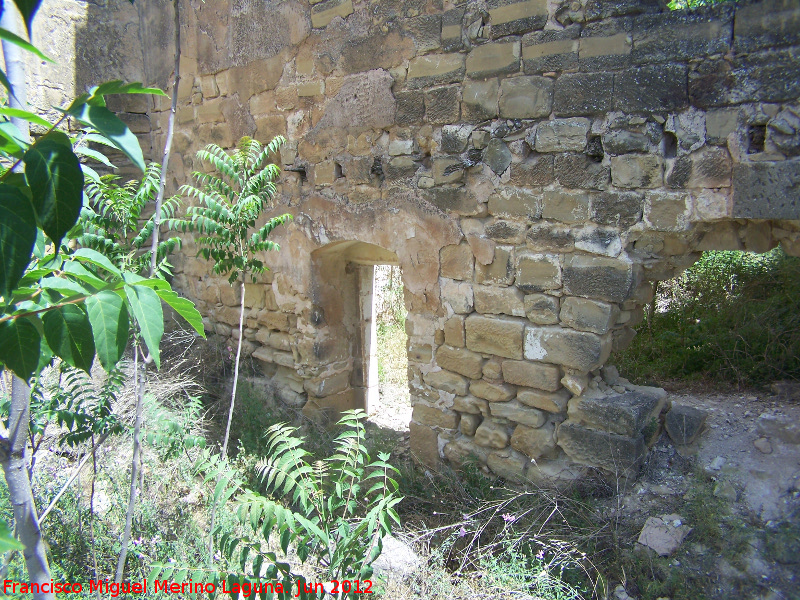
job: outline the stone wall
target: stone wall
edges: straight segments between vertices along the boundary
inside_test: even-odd
[[[708,249],[768,250],[779,243],[791,254],[800,254],[800,2],[773,0],[674,14],[655,1],[385,0],[183,2],[184,43],[173,182],[187,181],[197,149],[209,141],[231,148],[242,134],[266,141],[281,133],[290,140],[279,157],[285,169],[274,213],[291,212],[295,220],[274,235],[283,249],[264,258],[273,271],[247,289],[246,351],[278,385],[281,399],[319,417],[363,404],[363,342],[359,327],[360,265],[398,263],[404,272],[411,396],[414,407],[410,442],[417,458],[433,467],[445,459],[457,465],[472,453],[492,472],[510,478],[574,477],[584,464],[619,473],[637,467],[658,430],[667,400],[662,390],[634,387],[605,365],[612,352],[629,344],[656,281],[672,277]],[[238,316],[236,291],[194,259],[191,244],[177,262],[176,283],[206,314],[208,329],[224,339],[234,337]],[[170,6],[145,2],[147,19],[168,22]],[[165,112],[150,111],[156,148],[164,136]],[[159,44],[145,50],[169,60],[167,27]]]

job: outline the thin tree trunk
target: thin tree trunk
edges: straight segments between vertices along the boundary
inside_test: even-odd
[[[26,547],[23,553],[30,583],[50,583],[51,579],[45,548],[38,522],[38,517],[28,475],[26,453],[28,437],[30,388],[24,381],[15,376],[12,382],[12,399],[10,409],[8,438],[0,440],[0,459],[4,473],[14,514],[15,525],[20,541]],[[33,593],[34,600],[50,600],[55,598],[54,593]]]
[[[143,360],[142,369],[139,369],[138,360],[140,348],[137,340],[134,360],[135,378],[137,389],[137,396],[136,413],[134,429],[133,454],[131,465],[131,483],[128,506],[126,516],[126,523],[122,541],[122,545],[115,577],[116,584],[122,582],[130,537],[139,480],[138,473],[139,466],[140,440],[140,435],[143,407],[141,399],[144,395],[145,373],[146,366]]]
[[[160,214],[165,192],[167,172],[173,136],[178,97],[178,87],[180,79],[180,58],[181,54],[180,41],[180,21],[179,0],[173,0],[174,8],[174,77],[173,82],[170,113],[168,119],[167,135],[164,148],[159,188],[157,196],[154,217],[154,227],[152,236],[150,277],[155,274],[157,262],[157,251],[159,239]]]
[[[178,87],[180,79],[180,19],[179,0],[173,0],[174,14],[174,73],[170,111],[162,163],[160,180],[154,214],[154,225],[152,233],[150,271],[151,278],[155,275],[157,264],[157,252],[159,241],[160,215],[166,186],[166,179],[173,135],[178,95]],[[143,469],[140,461],[141,451],[140,435],[145,387],[146,361],[143,360],[141,380],[139,378],[139,370],[135,369],[137,385],[136,421],[134,430],[133,451],[131,474],[131,488],[126,518],[126,525],[122,541],[122,546],[114,582],[121,583],[123,578],[128,547],[130,540],[132,522],[135,506],[137,484],[143,487]],[[138,472],[142,472],[142,480],[138,481]],[[140,352],[138,343],[135,352]]]
[[[45,547],[40,529],[30,481],[26,453],[29,431],[30,389],[25,381],[15,376],[12,380],[12,388],[8,439],[0,439],[0,457],[14,513],[16,531],[25,548],[23,553],[31,583],[43,583],[51,580]],[[18,46],[2,41],[6,75],[10,84],[9,107],[27,110],[26,77],[26,67],[22,51]],[[21,19],[11,3],[6,3],[0,17],[0,27],[18,35],[22,34]],[[12,122],[20,131],[24,139],[29,140],[29,123],[23,119],[11,118]],[[33,594],[34,600],[49,600],[54,598],[54,593],[40,593]]]
[[[243,327],[245,304],[245,291],[246,289],[244,281],[245,277],[243,273],[242,278],[240,283],[241,295],[238,344],[234,368],[234,379],[232,388],[232,392],[224,440],[222,448],[222,458],[226,459],[231,424],[234,408],[238,381],[240,357],[241,353],[243,333]],[[213,533],[215,521],[216,506],[216,500],[214,500],[212,506],[208,547],[209,561],[213,561]]]

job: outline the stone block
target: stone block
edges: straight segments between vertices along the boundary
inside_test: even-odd
[[[510,119],[535,119],[548,116],[552,110],[553,98],[553,81],[549,78],[533,76],[525,76],[503,79],[500,85],[499,110],[500,117]]]
[[[564,253],[573,251],[575,247],[575,240],[574,229],[570,227],[546,224],[532,226],[528,231],[526,235],[526,244],[528,249],[537,252]]]
[[[477,312],[482,314],[505,315],[524,317],[525,313],[523,302],[523,294],[520,290],[513,287],[500,287],[480,285],[474,287],[474,305]]]
[[[591,429],[598,429],[625,436],[632,437],[638,436],[645,429],[651,426],[652,422],[657,422],[660,413],[664,405],[664,398],[658,396],[635,391],[618,395],[591,397],[584,396],[574,398],[569,402],[568,413],[569,419]]]
[[[417,124],[423,121],[425,114],[424,94],[420,91],[399,91],[394,93],[397,101],[396,124],[403,125]]]
[[[553,392],[560,388],[561,371],[558,366],[551,364],[534,363],[526,361],[517,361],[507,360],[502,363],[503,376],[506,382],[528,388],[533,388]]]
[[[547,0],[489,0],[487,4],[491,26],[491,37],[496,38],[543,28],[548,18]]]
[[[430,51],[441,47],[441,32],[442,28],[441,15],[421,15],[413,18],[407,19],[403,25],[403,31],[413,39],[415,48],[420,53]]]
[[[445,445],[443,449],[444,457],[456,468],[461,468],[466,462],[481,464],[485,464],[487,459],[488,451],[484,448],[475,445],[471,438],[460,436]]]
[[[329,396],[343,391],[348,388],[351,372],[349,371],[344,371],[331,375],[328,374],[313,378],[304,380],[302,385],[304,390],[310,395],[319,398]]]
[[[475,352],[495,355],[507,358],[518,359],[523,358],[523,344],[524,322],[505,318],[493,318],[475,315],[469,315],[465,322],[467,348]]]
[[[470,437],[474,436],[477,429],[484,418],[478,414],[465,414],[461,415],[460,424],[460,429],[461,433]]]
[[[330,160],[324,161],[314,166],[313,177],[314,175],[314,185],[321,186],[325,186],[332,185],[337,178],[337,170],[335,161]]]
[[[444,345],[436,351],[436,360],[438,365],[443,368],[473,379],[480,379],[482,376],[482,368],[484,360],[480,355],[464,348],[460,348]]]
[[[576,73],[561,75],[556,81],[554,91],[553,111],[556,116],[584,116],[608,112],[613,109],[614,76],[610,73]]]
[[[735,166],[733,172],[733,217],[755,219],[800,219],[800,198],[797,193],[800,183],[800,169],[795,160],[776,163],[740,163]]]
[[[543,325],[555,324],[558,323],[559,305],[559,298],[543,294],[529,294],[524,297],[524,307],[527,318],[533,323]]]
[[[410,451],[413,458],[417,461],[431,468],[438,468],[440,461],[438,443],[438,435],[436,431],[425,425],[419,424],[412,421],[409,425],[410,433]]]
[[[473,48],[468,55],[466,61],[466,72],[469,77],[475,79],[486,79],[490,77],[515,73],[519,71],[520,65],[520,41],[502,42],[487,43]]]
[[[592,204],[592,220],[601,224],[619,227],[630,227],[641,220],[643,207],[643,195],[635,192],[604,192],[594,197]]]
[[[604,32],[596,32],[589,29],[584,29],[581,34],[578,53],[580,67],[585,70],[617,69],[628,65],[632,44],[630,34],[625,31],[619,31],[612,25],[610,35],[603,35]],[[604,30],[609,23],[602,23],[598,25]],[[601,35],[592,35],[595,33],[601,33]]]
[[[724,108],[726,109],[712,110],[707,111],[705,116],[706,124],[706,137],[708,142],[714,144],[724,144],[727,140],[728,135],[732,133],[736,130],[738,125],[739,108]]]
[[[541,292],[561,288],[562,282],[561,266],[557,256],[521,252],[517,260],[516,279],[516,286],[526,292]]]
[[[353,13],[353,7],[352,0],[325,0],[312,6],[311,11],[311,22],[313,28],[321,28],[325,27],[337,16],[344,18]]]
[[[511,285],[514,280],[514,275],[513,248],[504,246],[494,246],[494,259],[488,265],[476,264],[476,273],[475,282],[487,284],[493,283],[503,285]],[[473,253],[476,249],[473,245]],[[486,240],[491,242],[494,245],[494,241]]]
[[[524,482],[526,470],[528,462],[527,458],[514,450],[506,449],[501,451],[490,452],[487,457],[487,465],[494,474],[508,481],[512,481],[518,483]]]
[[[466,341],[464,327],[464,317],[459,315],[455,315],[446,320],[444,326],[445,343],[450,346],[461,348],[465,347]]]
[[[438,157],[433,160],[433,177],[435,185],[441,185],[460,181],[463,177],[463,169],[461,159],[450,157]]]
[[[477,200],[466,187],[448,186],[446,187],[437,187],[430,189],[424,191],[424,196],[428,202],[440,210],[447,212],[453,212],[462,215],[474,215],[478,213],[478,204]]]
[[[651,146],[650,140],[645,133],[621,129],[623,130],[612,130],[602,135],[602,144],[604,152],[611,155],[618,155],[633,152],[648,152]]]
[[[441,44],[444,51],[458,51],[463,47],[462,34],[462,24],[464,16],[464,7],[460,8],[455,8],[447,11],[442,14],[441,38]]]
[[[575,255],[565,258],[563,273],[564,291],[570,295],[601,299],[611,302],[622,302],[630,296],[638,283],[638,271],[635,271],[632,264],[619,260],[608,258]]]
[[[414,362],[428,364],[432,359],[433,353],[431,345],[427,344],[410,344],[408,348],[408,359]]]
[[[426,110],[426,120],[433,124],[444,124],[457,122],[460,118],[459,86],[455,85],[447,86],[430,89],[424,91]]]
[[[627,154],[611,158],[611,175],[613,184],[618,187],[625,188],[656,188],[661,187],[663,180],[663,161],[661,157],[653,154]]]
[[[413,177],[419,168],[419,165],[409,156],[395,156],[388,161],[385,165],[384,171],[386,179],[393,182],[407,180]]]
[[[497,190],[489,196],[488,203],[489,214],[500,217],[521,217],[527,219],[538,219],[541,215],[541,195],[533,193],[525,189],[513,188],[502,188]]]
[[[540,426],[536,427],[530,427],[523,423],[517,426],[512,435],[510,442],[512,448],[524,454],[532,459],[537,459],[544,455],[552,453],[556,448],[555,425],[552,423],[544,423]]]
[[[471,283],[464,283],[442,278],[440,282],[441,301],[444,306],[449,306],[452,311],[457,314],[466,314],[472,311],[473,303],[473,291]]]
[[[412,420],[420,424],[432,427],[439,427],[445,429],[456,429],[459,425],[459,414],[449,410],[443,410],[418,403],[413,407]]]
[[[524,355],[526,359],[551,363],[586,372],[596,369],[603,365],[611,353],[611,334],[606,334],[602,336],[592,333],[551,326],[526,326]]]
[[[403,139],[394,139],[389,142],[388,150],[389,156],[394,156],[409,155],[413,154],[415,144],[413,139],[409,140]]]
[[[507,402],[495,402],[490,404],[491,416],[498,418],[504,418],[517,423],[533,428],[541,427],[547,420],[545,413],[539,410],[520,403],[516,400],[512,400]]]
[[[584,154],[565,153],[556,155],[554,162],[554,172],[559,183],[566,188],[579,189],[591,189],[602,190],[607,188],[610,177],[610,168]]]
[[[646,447],[642,436],[628,437],[601,431],[587,429],[578,424],[568,421],[561,424],[557,432],[558,444],[572,460],[579,463],[604,469],[618,476],[631,476],[637,473],[645,456]]]
[[[509,437],[507,429],[504,425],[499,424],[489,419],[484,419],[475,432],[474,443],[484,447],[501,449],[506,447],[509,441]]]
[[[747,53],[762,49],[770,49],[785,46],[795,46],[800,45],[800,11],[793,0],[770,0],[760,3],[737,7],[735,20],[734,39],[734,48],[737,53]]]
[[[515,388],[502,383],[494,383],[483,380],[471,381],[470,388],[470,393],[477,397],[482,398],[491,403],[498,402],[506,402],[512,399],[516,394]]]
[[[540,123],[536,129],[535,138],[535,150],[542,153],[551,152],[566,152],[570,151],[581,152],[586,149],[588,132],[591,124],[587,118],[574,117],[576,118],[557,119]]]
[[[682,14],[668,12],[664,14],[652,15],[643,15],[635,18],[633,26],[633,47],[630,58],[635,62],[642,64],[660,62],[694,60],[704,56],[728,53],[732,31],[732,20],[728,14]]]
[[[465,396],[456,396],[453,401],[452,409],[462,413],[480,415],[489,416],[489,405],[487,400],[470,395]]]
[[[512,162],[509,183],[516,186],[535,187],[546,186],[552,184],[555,180],[554,169],[553,171],[554,157],[551,155],[534,155],[521,162]]]
[[[719,188],[731,186],[732,164],[730,155],[726,149],[721,147],[704,147],[689,155],[681,156],[674,161],[667,175],[666,180],[669,187],[678,189],[689,188]]]
[[[322,80],[318,81],[300,82],[297,87],[297,93],[298,97],[308,97],[323,96],[325,91],[325,82]]]
[[[681,65],[666,64],[662,65],[652,65],[629,69],[615,75],[614,84],[614,108],[627,113],[645,112],[675,111],[688,105],[687,78],[687,68]]]
[[[511,163],[512,159],[512,154],[505,142],[498,138],[492,138],[484,151],[483,158],[483,162],[488,166],[498,175],[503,174],[507,169]]]
[[[440,276],[457,280],[467,280],[471,281],[473,277],[474,259],[470,245],[462,243],[457,245],[450,245],[443,247],[440,251]]]
[[[549,392],[535,389],[527,390],[519,390],[517,396],[517,400],[523,404],[537,408],[553,414],[560,414],[565,412],[567,408],[568,402],[571,397],[571,393],[566,388],[562,388],[554,392]]]
[[[471,123],[478,122],[497,117],[498,113],[499,81],[495,78],[482,81],[469,80],[464,83],[462,91],[462,115],[464,120]]]
[[[472,126],[456,125],[445,125],[442,129],[442,137],[441,148],[443,152],[457,154],[463,152],[466,148],[469,141],[472,130]]]
[[[465,71],[465,62],[464,55],[456,53],[448,54],[432,54],[416,57],[410,61],[406,80],[407,86],[412,90],[435,85],[459,82],[463,79]]]
[[[672,440],[676,445],[687,445],[692,443],[700,433],[707,418],[707,413],[692,407],[679,405],[673,403],[665,419],[665,427],[668,434]]]
[[[468,380],[464,377],[455,373],[443,370],[429,372],[423,375],[423,381],[432,387],[455,395],[464,396],[467,394],[468,386]]]
[[[522,36],[522,55],[523,71],[527,74],[531,74],[567,70],[577,68],[580,26],[576,24],[560,30],[535,31]]]
[[[498,243],[513,245],[521,244],[524,240],[526,229],[526,224],[522,222],[502,219],[495,219],[486,224],[485,229],[485,235],[489,238]]]
[[[620,310],[617,305],[599,301],[576,297],[562,298],[560,317],[561,323],[576,330],[593,332],[601,335],[607,333],[616,322]]]
[[[289,332],[289,314],[266,310],[258,312],[257,319],[258,323],[266,326],[270,329]]]
[[[269,339],[269,345],[276,350],[285,351],[291,351],[291,348],[294,338],[287,333],[281,332],[271,332]]]
[[[542,198],[542,218],[549,219],[571,224],[585,221],[589,219],[591,201],[593,196],[584,192],[573,192],[560,190],[544,191]]]
[[[691,210],[690,197],[684,193],[673,193],[656,191],[646,193],[645,210],[644,217],[650,228],[659,231],[683,231],[689,227],[689,218]]]

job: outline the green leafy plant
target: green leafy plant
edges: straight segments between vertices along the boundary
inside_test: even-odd
[[[193,174],[199,186],[185,185],[180,190],[201,204],[188,208],[187,219],[170,219],[169,228],[197,232],[198,255],[214,262],[213,273],[228,275],[229,284],[239,281],[241,295],[238,343],[234,367],[234,377],[230,405],[221,456],[226,457],[237,387],[242,344],[246,288],[245,283],[248,276],[256,282],[256,275],[268,269],[258,257],[256,253],[279,249],[278,245],[268,239],[273,229],[291,219],[291,214],[284,214],[270,219],[256,230],[256,222],[264,210],[271,205],[276,190],[274,182],[280,172],[278,166],[269,162],[269,155],[277,152],[286,139],[278,136],[265,146],[248,137],[242,138],[236,150],[231,155],[215,144],[208,145],[196,155],[199,160],[210,165],[215,171],[210,173],[197,172]],[[211,527],[213,531],[216,504],[212,508]],[[214,555],[209,541],[209,556]]]
[[[384,537],[400,522],[395,507],[402,499],[397,493],[396,469],[388,463],[389,455],[381,452],[373,462],[365,447],[364,411],[354,410],[344,412],[339,424],[345,429],[334,441],[334,454],[322,461],[309,462],[309,453],[302,448],[303,440],[295,436],[295,429],[284,424],[276,424],[267,430],[267,456],[259,466],[264,493],[242,488],[242,479],[221,456],[206,453],[196,465],[207,481],[215,480],[214,501],[221,503],[231,500],[241,526],[253,535],[238,535],[217,530],[220,549],[227,560],[241,568],[243,580],[278,579],[292,585],[304,581],[285,561],[280,560],[272,544],[275,540],[285,556],[293,546],[302,561],[324,571],[329,580],[366,580],[372,577],[372,564],[382,551]],[[225,573],[160,564],[153,567],[152,578],[191,574],[195,581],[206,580],[219,581]],[[354,589],[344,593],[340,587],[337,598],[354,598],[361,595]],[[317,597],[313,592],[302,597]]]

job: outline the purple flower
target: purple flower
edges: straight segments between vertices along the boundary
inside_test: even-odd
[[[512,523],[516,520],[516,516],[513,515],[509,513],[504,513],[502,516],[503,520],[507,523]]]
[[[467,535],[467,531],[464,526],[461,526],[458,533],[459,537],[463,537]]]

